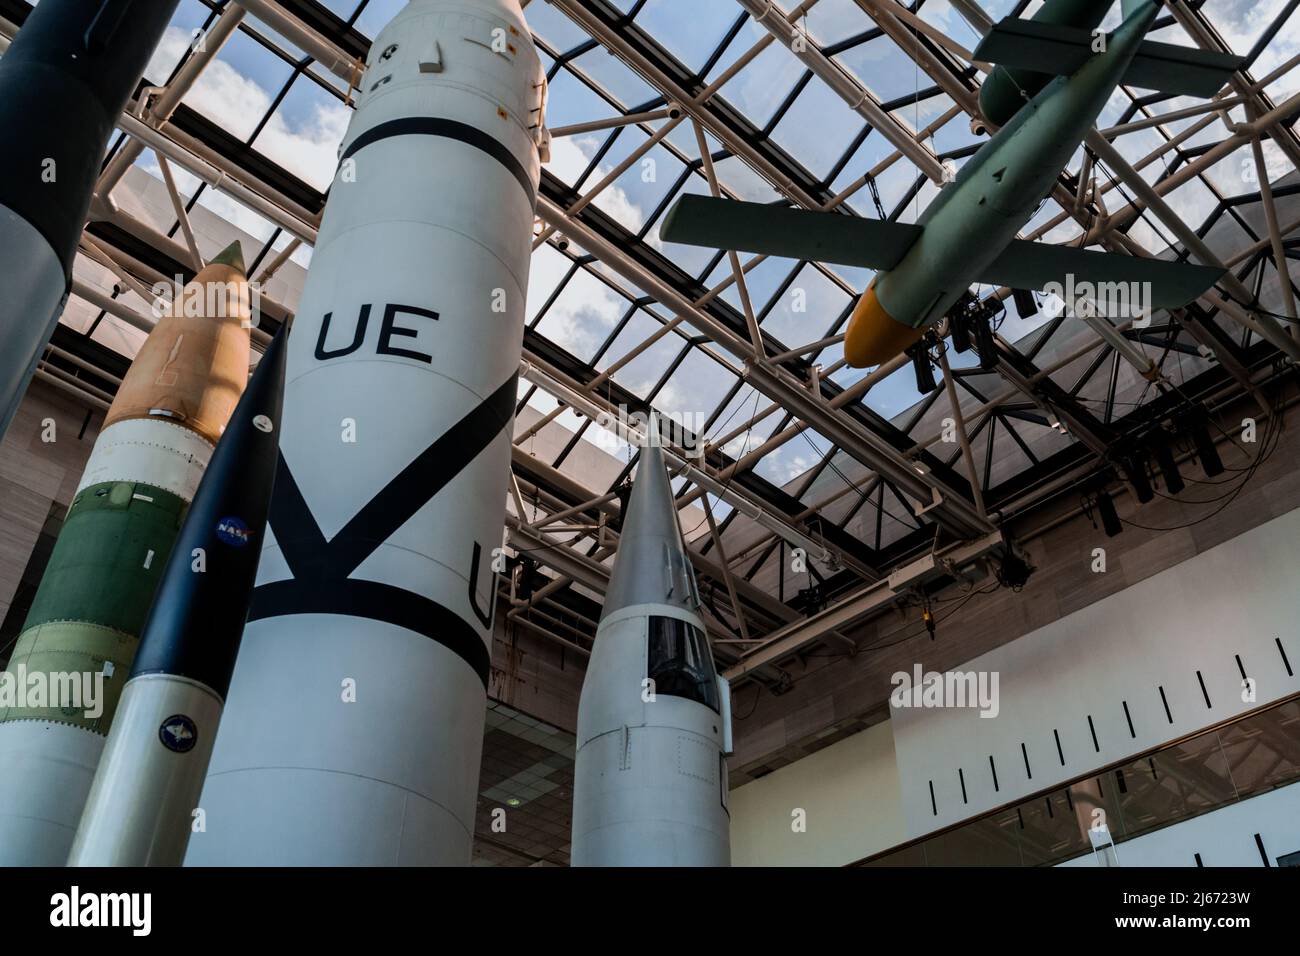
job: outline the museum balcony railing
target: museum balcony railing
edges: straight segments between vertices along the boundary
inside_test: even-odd
[[[1127,840],[1300,781],[1300,697],[1293,697],[1239,718],[976,818],[859,861],[860,866],[1053,866],[1094,851],[1088,832],[1099,821],[1103,821],[1122,858],[1122,844]]]

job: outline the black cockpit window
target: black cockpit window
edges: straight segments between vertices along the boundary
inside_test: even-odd
[[[654,616],[649,621],[648,677],[654,681],[654,693],[688,698],[703,704],[716,712],[720,712],[720,703],[714,665],[706,636],[700,629],[678,618]]]

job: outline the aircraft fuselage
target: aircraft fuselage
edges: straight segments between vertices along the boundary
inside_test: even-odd
[[[998,257],[1034,213],[1118,86],[1146,33],[1151,17],[1132,17],[1106,39],[1106,47],[1072,75],[1052,80],[961,169],[954,182],[944,187],[918,220],[925,230],[893,270],[879,272],[855,308],[844,346],[849,363],[860,368],[885,361],[919,338],[926,325],[940,320],[991,262]]]

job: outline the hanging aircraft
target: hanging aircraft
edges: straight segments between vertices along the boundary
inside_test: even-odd
[[[1243,61],[1236,56],[1145,40],[1159,9],[1158,0],[1122,0],[1123,22],[1110,34],[1066,24],[1006,18],[993,27],[973,54],[978,61],[997,63],[1004,76],[1055,75],[1012,118],[966,163],[913,224],[693,195],[682,196],[664,219],[659,235],[666,241],[875,269],[877,274],[854,307],[844,342],[845,359],[853,367],[876,366],[913,345],[978,283],[1037,290],[1053,283],[1076,289],[1122,289],[1125,302],[1142,312],[1179,307],[1199,297],[1223,275],[1223,269],[1016,239],[1017,232],[1028,223],[1120,83],[1176,94],[1209,97]]]

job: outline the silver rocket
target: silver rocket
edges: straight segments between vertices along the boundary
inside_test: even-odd
[[[573,799],[572,864],[576,866],[728,866],[730,862],[726,755],[731,749],[730,687],[716,672],[699,601],[655,427],[651,426],[638,468],[580,699]]]
[[[375,37],[290,339],[278,470],[258,581],[203,794],[206,831],[191,836],[187,864],[359,865],[469,863],[483,731],[495,586],[490,560],[501,536],[536,195],[544,133],[545,76],[517,0],[413,0]]]

